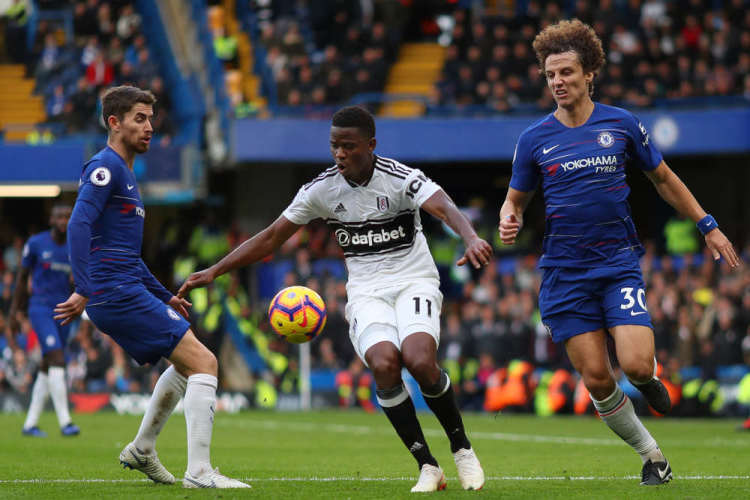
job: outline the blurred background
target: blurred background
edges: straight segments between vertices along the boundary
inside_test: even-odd
[[[378,153],[419,168],[443,186],[496,251],[494,264],[479,272],[454,266],[462,251],[461,240],[434,219],[424,217],[424,230],[441,273],[444,301],[439,359],[453,380],[462,408],[479,412],[594,413],[590,400],[561,348],[552,343],[540,322],[537,299],[540,276],[537,267],[544,219],[541,195],[532,201],[518,245],[504,248],[497,237],[497,213],[506,193],[516,138],[533,120],[554,109],[530,45],[540,28],[574,16],[592,25],[604,43],[608,61],[595,82],[595,100],[628,108],[642,120],[666,159],[749,262],[750,201],[750,2],[743,0],[603,0],[599,2],[517,0],[119,0],[0,0],[0,328],[3,332],[24,240],[46,227],[52,203],[74,201],[82,164],[106,143],[98,97],[109,85],[134,84],[156,94],[155,141],[134,167],[147,208],[144,258],[156,276],[174,292],[190,273],[211,264],[278,216],[302,184],[332,164],[328,148],[330,117],[341,105],[361,104],[376,114]],[[319,220],[300,230],[276,255],[191,293],[193,331],[220,359],[220,410],[235,411],[247,408],[290,410],[324,407],[356,407],[376,412],[373,379],[353,352],[344,315],[346,271],[340,249],[324,224]],[[676,215],[641,174],[632,171],[630,201],[639,234],[647,250],[642,262],[661,373],[672,395],[675,416],[747,416],[750,405],[750,269],[735,271],[713,261],[693,223]],[[140,367],[88,321],[81,320],[67,352],[68,376],[74,411],[140,412],[163,365]],[[316,289],[328,304],[328,325],[319,337],[300,348],[271,334],[265,311],[276,290],[296,283]],[[18,337],[24,349],[14,353],[0,339],[0,411],[24,411],[40,356],[37,338],[24,316]],[[623,379],[623,386],[642,414],[650,412],[639,394]],[[418,391],[412,390],[417,407],[425,408]]]

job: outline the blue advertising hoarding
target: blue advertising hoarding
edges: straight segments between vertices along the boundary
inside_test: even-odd
[[[384,156],[391,156],[406,162],[497,161],[511,161],[518,135],[541,115],[534,116],[486,118],[430,118],[411,120],[377,119],[377,151]],[[649,110],[637,113],[656,144],[666,156],[750,152],[750,108],[741,108],[674,111]],[[325,163],[332,162],[328,146],[329,120],[288,119],[254,120],[234,120],[232,131],[233,160],[243,162],[282,162]]]

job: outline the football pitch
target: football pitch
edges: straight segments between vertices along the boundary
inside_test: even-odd
[[[328,411],[304,413],[253,412],[230,415],[217,413],[213,436],[212,461],[225,475],[250,482],[252,490],[184,490],[180,484],[169,486],[151,484],[141,473],[120,468],[117,455],[135,434],[141,417],[104,413],[74,416],[83,433],[75,439],[60,436],[53,412],[45,412],[39,425],[50,434],[46,439],[22,437],[23,415],[0,415],[0,424],[5,429],[0,450],[0,498],[124,498],[141,500],[155,498],[413,498],[409,491],[417,479],[417,467],[382,414],[372,415],[357,411]],[[432,494],[437,498],[628,498],[750,498],[750,434],[734,431],[740,420],[646,419],[646,424],[671,462],[675,479],[665,486],[639,487],[641,462],[637,455],[594,417],[541,417],[482,414],[464,416],[470,437],[485,470],[487,480],[482,492],[462,491],[446,438],[432,414],[419,415],[431,449],[445,471],[448,481],[448,490]],[[173,414],[156,446],[162,463],[180,480],[186,467],[185,423],[182,414]]]

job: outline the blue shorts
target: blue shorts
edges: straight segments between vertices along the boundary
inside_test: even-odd
[[[52,307],[40,305],[30,305],[28,311],[28,317],[39,341],[42,353],[44,355],[51,351],[58,350],[62,350],[66,346],[72,325],[69,323],[62,326],[52,318],[55,314]]]
[[[645,286],[640,268],[637,264],[632,267],[602,267],[590,269],[564,268],[544,268],[540,290],[539,303],[542,321],[555,342],[561,342],[571,337],[588,332],[620,325],[643,325],[653,329],[645,298]]]
[[[86,311],[91,320],[98,329],[110,336],[131,356],[140,364],[157,363],[161,357],[168,358],[191,325],[174,309],[158,299],[142,285],[127,285],[119,288],[105,296],[95,296],[89,302]]]

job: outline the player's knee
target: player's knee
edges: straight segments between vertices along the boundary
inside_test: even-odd
[[[602,393],[605,397],[612,392],[614,389],[615,382],[608,370],[591,370],[584,373],[584,384],[590,393],[596,397],[601,397]]]
[[[631,362],[626,365],[622,365],[622,368],[628,378],[637,383],[644,383],[649,381],[654,375],[653,357],[652,359]]]
[[[202,356],[201,363],[204,369],[204,373],[207,373],[217,377],[218,372],[218,362],[215,356],[211,351],[206,348],[205,352]]]
[[[398,353],[395,349],[392,351],[381,352],[371,358],[368,363],[377,381],[378,380],[391,379],[400,377],[400,362],[398,357]]]
[[[403,354],[404,364],[407,369],[421,385],[432,385],[439,376],[440,369],[433,354],[428,352],[419,352],[415,353]]]

